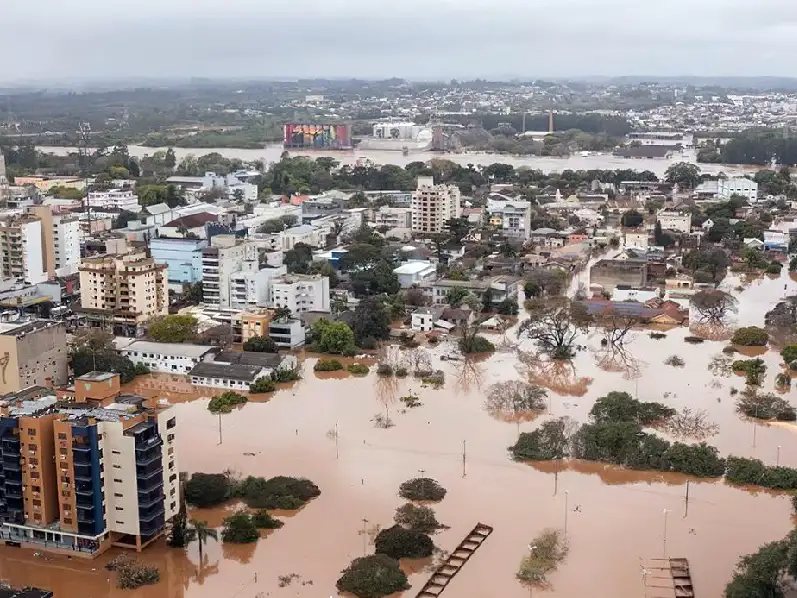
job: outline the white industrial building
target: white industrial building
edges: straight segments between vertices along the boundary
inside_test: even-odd
[[[667,230],[679,232],[687,234],[691,231],[691,227],[692,217],[690,213],[683,213],[666,211],[662,211],[657,214],[657,222],[660,223],[663,230]]]
[[[726,200],[730,200],[733,195],[740,195],[746,198],[750,203],[754,203],[758,201],[758,183],[749,179],[742,177],[735,177],[731,178],[720,178],[717,182],[717,194],[720,199]]]
[[[397,267],[393,271],[397,276],[400,282],[401,288],[409,288],[417,284],[434,281],[437,276],[437,269],[436,265],[429,261],[410,261]]]

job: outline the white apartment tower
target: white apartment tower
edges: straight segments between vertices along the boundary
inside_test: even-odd
[[[447,221],[454,218],[459,218],[461,214],[460,200],[461,196],[459,189],[455,186],[442,185],[435,185],[432,177],[418,177],[418,186],[412,197],[412,229],[413,233],[430,234],[440,233],[445,230]]]
[[[294,314],[311,311],[324,312],[330,312],[330,290],[328,277],[289,274],[273,280],[270,286],[271,308],[288,308]]]
[[[34,284],[46,281],[48,277],[45,264],[42,220],[34,217],[25,216],[13,218],[0,222],[0,253],[2,257],[0,264],[0,274],[3,279],[12,279],[23,280],[29,283]]]

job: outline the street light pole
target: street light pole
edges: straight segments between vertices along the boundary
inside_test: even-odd
[[[779,462],[780,456],[781,445],[778,445],[777,447],[776,466],[777,467],[779,466]]]
[[[569,491],[565,489],[565,506],[564,527],[564,531],[565,539],[567,536],[568,513],[568,505]]]
[[[535,545],[530,544],[528,545],[529,553],[529,558],[530,560],[533,556],[534,550],[538,547]],[[533,587],[533,583],[529,581],[529,598],[532,598]]]
[[[667,539],[667,526],[668,510],[664,508],[663,512],[664,516],[663,543],[663,556],[666,557],[667,551],[666,547]]]

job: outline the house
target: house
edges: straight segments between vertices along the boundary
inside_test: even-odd
[[[393,271],[398,277],[401,287],[405,289],[421,283],[434,281],[437,276],[437,269],[436,265],[429,261],[414,261],[409,261],[394,269]]]
[[[595,263],[590,270],[590,281],[592,285],[600,285],[606,292],[612,292],[619,285],[627,285],[633,288],[642,288],[646,286],[647,280],[647,259],[628,259],[624,260],[602,259]]]
[[[657,214],[657,222],[660,223],[662,229],[683,233],[685,234],[691,231],[692,214],[688,213],[682,213],[666,211],[662,211]]]
[[[567,242],[568,245],[576,244],[588,241],[590,236],[585,232],[573,232],[568,235]]]
[[[430,332],[434,330],[435,324],[440,318],[444,310],[442,307],[421,307],[414,311],[411,316],[411,329],[416,332]]]
[[[778,230],[768,230],[764,232],[763,246],[765,251],[773,251],[787,253],[789,245],[789,234],[786,232]]]
[[[759,249],[759,250],[763,249],[764,245],[764,241],[757,238],[747,238],[743,240],[743,244],[747,247],[754,249]]]
[[[614,317],[635,318],[643,323],[676,326],[683,325],[688,322],[688,310],[682,309],[672,302],[668,302],[666,307],[651,307],[643,303],[633,301],[627,302],[608,301],[604,299],[589,299],[581,302],[588,314],[597,320]]]
[[[618,285],[611,294],[611,300],[615,302],[635,302],[644,303],[648,301],[659,297],[659,290],[652,288],[634,288],[627,285]]]
[[[543,227],[531,231],[529,238],[535,245],[549,249],[564,246],[568,235],[554,229]]]
[[[294,367],[297,362],[295,356],[263,353],[223,351],[217,355],[215,361],[198,363],[188,374],[193,385],[232,390],[241,390],[248,391],[250,385],[259,378],[268,376],[275,370],[282,367]]]
[[[462,308],[448,308],[444,309],[439,319],[449,323],[456,327],[464,328],[472,324],[476,317],[476,316],[473,310],[461,307]]]

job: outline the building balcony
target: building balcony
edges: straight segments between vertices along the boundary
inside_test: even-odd
[[[12,488],[7,485],[5,490],[4,495],[7,499],[21,499],[22,495],[21,486],[18,488]]]
[[[155,534],[163,528],[165,524],[165,519],[163,515],[162,515],[150,521],[142,521],[140,524],[140,532],[142,536],[151,536]]]
[[[76,481],[85,482],[91,483],[93,478],[92,468],[90,464],[80,464],[74,463],[74,477]]]
[[[158,446],[157,449],[149,451],[145,453],[137,454],[135,462],[137,467],[137,471],[148,471],[149,467],[150,466],[155,463],[161,464],[162,460],[162,453]]]
[[[19,458],[8,457],[4,457],[2,461],[2,467],[3,471],[16,472],[21,471],[21,467]]]
[[[155,521],[159,518],[163,519],[165,511],[163,501],[147,508],[139,507],[139,519],[142,523]]]

